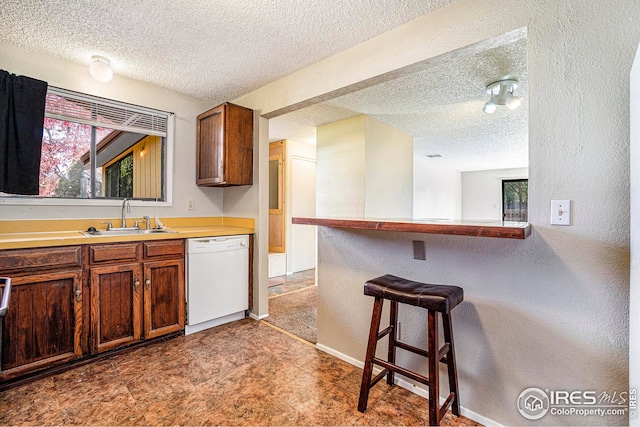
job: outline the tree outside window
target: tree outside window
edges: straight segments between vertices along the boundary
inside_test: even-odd
[[[502,183],[503,205],[503,220],[508,221],[528,222],[528,179],[520,179],[518,180],[503,180]]]
[[[105,167],[105,197],[125,198],[123,197],[132,198],[133,196],[133,152],[130,153],[110,165]]]

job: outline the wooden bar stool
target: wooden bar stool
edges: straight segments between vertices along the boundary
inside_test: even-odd
[[[453,415],[460,416],[459,396],[451,319],[450,311],[463,300],[463,289],[456,286],[434,285],[412,281],[390,275],[386,275],[366,282],[364,286],[364,294],[375,297],[371,324],[359,399],[358,410],[363,413],[366,409],[370,389],[386,375],[388,385],[394,385],[394,373],[398,373],[428,386],[429,392],[429,425],[438,425],[451,404]],[[398,303],[408,304],[428,309],[428,347],[426,351],[397,340],[398,310]],[[428,358],[428,377],[410,371],[395,364],[397,347]],[[442,406],[439,405],[439,362],[447,364],[450,393]],[[390,325],[380,333],[379,329],[384,298],[390,300]],[[388,335],[389,339],[387,361],[375,357],[377,341]],[[438,349],[438,311],[442,314],[445,344]],[[374,364],[384,368],[375,378],[371,379]]]

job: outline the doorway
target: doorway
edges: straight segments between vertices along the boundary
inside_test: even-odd
[[[316,257],[317,246],[316,237],[316,227],[292,224],[291,218],[295,216],[315,216],[315,193],[316,181],[315,145],[289,140],[280,140],[270,143],[269,170],[269,289],[269,317],[264,320],[277,328],[315,345],[317,328]]]

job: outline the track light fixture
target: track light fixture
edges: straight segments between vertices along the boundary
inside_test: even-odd
[[[484,104],[483,111],[486,113],[490,114],[495,112],[498,105],[503,105],[512,110],[518,108],[521,104],[521,99],[513,94],[518,85],[518,81],[514,79],[507,79],[494,82],[486,86],[486,91],[490,96],[490,100]]]

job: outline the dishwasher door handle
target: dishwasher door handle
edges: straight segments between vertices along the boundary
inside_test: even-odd
[[[2,298],[0,302],[0,318],[4,317],[8,310],[11,291],[11,279],[7,277],[0,277],[0,283],[1,281],[4,285],[2,294]]]

